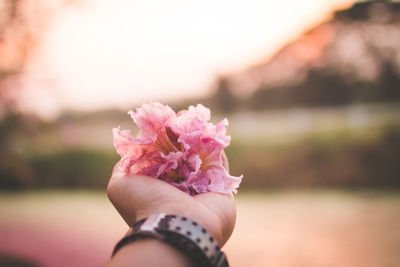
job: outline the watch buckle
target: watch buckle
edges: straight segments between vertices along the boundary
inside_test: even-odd
[[[161,220],[165,218],[166,214],[164,213],[154,213],[156,214],[151,214],[141,226],[140,229],[141,231],[146,232],[156,233],[155,229],[159,224]]]

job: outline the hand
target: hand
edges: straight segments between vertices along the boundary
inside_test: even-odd
[[[185,193],[165,182],[151,177],[135,175],[127,176],[118,171],[117,164],[114,168],[107,190],[107,194],[110,200],[125,221],[130,227],[135,222],[145,218],[154,213],[164,213],[185,216],[197,222],[204,227],[214,236],[221,247],[227,242],[234,228],[236,217],[236,208],[233,194],[207,193],[191,196]],[[222,158],[225,169],[229,169],[225,154]]]

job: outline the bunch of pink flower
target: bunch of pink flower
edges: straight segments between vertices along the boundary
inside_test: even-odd
[[[163,180],[192,195],[209,192],[216,192],[225,193],[236,192],[242,178],[231,176],[222,165],[223,149],[230,145],[230,137],[226,135],[227,119],[223,120],[216,125],[210,123],[210,110],[199,103],[196,107],[192,106],[176,114],[170,107],[156,102],[151,102],[144,104],[134,112],[128,112],[140,130],[136,137],[132,137],[129,130],[122,130],[118,127],[113,129],[114,145],[121,158],[119,165],[120,170],[126,174],[135,174],[151,176]]]

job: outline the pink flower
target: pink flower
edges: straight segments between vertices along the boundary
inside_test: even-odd
[[[128,112],[140,130],[135,138],[131,136],[129,130],[122,130],[118,127],[113,129],[114,143],[117,153],[122,157],[119,165],[120,171],[129,174],[137,174],[151,176],[165,181],[187,193],[192,195],[209,192],[228,193],[232,192],[236,193],[242,178],[229,175],[222,165],[222,152],[230,143],[230,137],[226,135],[226,127],[228,123],[226,118],[216,125],[209,122],[210,118],[210,110],[200,104],[196,106],[191,106],[186,110],[181,111],[177,114],[168,106],[155,102],[144,104],[134,112]]]

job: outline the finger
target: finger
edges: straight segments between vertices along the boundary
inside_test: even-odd
[[[135,175],[133,176],[113,177],[110,181],[107,190],[107,195],[117,210],[124,219],[130,225],[137,220],[146,217],[152,213],[157,212],[165,212],[166,204],[167,202],[171,206],[176,206],[191,197],[185,193],[165,182],[154,178],[146,176]]]
[[[236,206],[234,198],[232,193],[228,194],[214,193],[210,192],[210,193],[201,194],[194,196],[194,198],[204,204],[210,210],[214,213],[218,215],[218,217],[221,221],[220,225],[225,226],[221,230],[222,235],[220,239],[224,241],[228,240],[233,231],[235,225],[236,219]],[[221,246],[224,245],[222,241]]]
[[[230,216],[236,210],[236,206],[234,198],[232,193],[226,194],[209,192],[209,193],[200,194],[193,196],[196,200],[201,202],[217,214],[223,214],[228,213]]]
[[[121,160],[119,161],[114,165],[111,175],[110,182],[113,180],[119,179],[120,178],[127,175],[125,173],[121,168]]]

